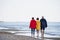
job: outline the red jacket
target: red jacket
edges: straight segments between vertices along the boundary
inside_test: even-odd
[[[35,29],[36,27],[36,21],[35,20],[31,20],[30,25],[30,26],[31,29]]]

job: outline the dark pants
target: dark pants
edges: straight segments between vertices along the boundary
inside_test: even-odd
[[[31,29],[31,34],[35,34],[35,29]]]
[[[41,30],[45,30],[45,27],[41,27]]]

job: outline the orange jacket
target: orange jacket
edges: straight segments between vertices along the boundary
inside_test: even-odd
[[[39,20],[36,20],[36,30],[40,30],[41,26],[41,24]]]

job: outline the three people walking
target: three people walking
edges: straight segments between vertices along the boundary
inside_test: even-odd
[[[41,37],[44,37],[44,31],[46,27],[47,29],[47,23],[46,19],[42,16],[42,17],[39,21],[39,18],[36,18],[36,21],[33,16],[32,19],[30,22],[30,26],[29,26],[31,29],[31,36],[34,37],[35,37],[35,30],[36,28],[37,36],[38,38],[39,36],[39,32],[41,29]]]

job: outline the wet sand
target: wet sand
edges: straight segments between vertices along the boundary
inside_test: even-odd
[[[19,35],[15,35],[7,32],[0,32],[0,40],[41,40],[36,38],[25,36]]]
[[[0,40],[43,40],[41,39],[35,38],[27,36],[17,35],[11,34],[13,33],[5,32],[0,32]],[[44,40],[60,40],[60,38],[44,38]]]

